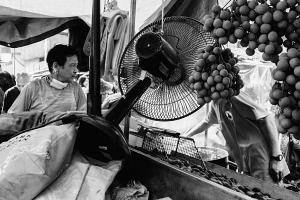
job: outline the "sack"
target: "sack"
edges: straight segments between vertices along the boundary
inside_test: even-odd
[[[287,147],[287,151],[285,153],[285,158],[288,166],[290,170],[290,174],[291,178],[295,180],[300,178],[300,144],[297,144],[293,142],[292,136],[289,135],[289,142]]]
[[[0,145],[0,199],[11,200],[31,200],[61,174],[62,171],[66,168],[70,161],[76,136],[76,128],[75,124],[67,124],[59,126],[50,125],[30,131],[21,134]]]

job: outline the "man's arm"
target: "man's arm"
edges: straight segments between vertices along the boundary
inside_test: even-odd
[[[78,91],[77,95],[78,95],[76,99],[77,99],[77,109],[75,110],[80,111],[85,111],[86,113],[87,109],[87,100],[85,95],[81,87],[78,87]]]
[[[35,87],[34,83],[29,83],[24,87],[19,95],[11,106],[8,111],[8,113],[18,113],[28,111],[30,110],[30,106],[33,98],[33,93],[34,95],[38,95],[39,94],[35,91]]]
[[[281,154],[278,131],[277,131],[275,122],[272,116],[270,115],[269,115],[263,119],[259,121],[261,128],[268,143],[269,143],[270,151],[271,156],[275,156],[279,154]]]
[[[260,127],[266,139],[269,148],[269,152],[270,156],[277,156],[280,154],[282,154],[280,149],[279,136],[278,131],[277,133],[276,125],[274,119],[271,115],[268,115],[268,116],[259,121]],[[273,179],[275,182],[279,182],[283,177],[283,176],[287,174],[283,174],[284,170],[284,164],[285,160],[279,161],[272,159],[270,159],[269,167],[270,171],[270,175]],[[286,173],[288,173],[287,167],[286,169]]]
[[[8,97],[7,90],[4,94],[3,100],[2,103],[3,101],[2,107],[3,105],[2,109],[2,113],[7,113],[8,109],[9,109],[7,99],[8,99],[7,95]]]
[[[270,115],[268,115],[268,116],[259,121],[260,126],[263,133],[269,146],[269,152],[271,156],[276,156],[280,154],[281,154],[278,131],[277,131],[275,122],[272,116]]]
[[[201,123],[196,125],[196,126],[192,128],[188,131],[187,131],[185,135],[188,137],[191,137],[206,130],[212,125],[215,123],[219,123],[218,122],[215,111],[213,108],[212,104],[209,104],[209,110],[207,114],[207,117]]]
[[[211,125],[212,124],[209,124],[206,120],[201,123],[192,128],[186,133],[186,137],[191,137],[208,129]]]

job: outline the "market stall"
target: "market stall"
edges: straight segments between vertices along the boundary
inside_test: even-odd
[[[99,1],[94,1],[91,27],[90,64],[90,84],[88,100],[88,114],[83,116],[45,116],[41,113],[28,113],[22,116],[14,115],[1,116],[2,124],[9,122],[1,131],[16,136],[1,145],[1,153],[17,158],[8,165],[10,159],[3,161],[1,178],[3,186],[0,191],[0,196],[12,199],[45,199],[49,196],[62,199],[92,199],[96,198],[104,199],[104,192],[116,199],[114,184],[119,181],[126,184],[133,179],[141,182],[145,186],[134,189],[135,198],[154,199],[167,197],[174,199],[298,199],[300,195],[294,192],[204,161],[193,139],[180,136],[180,133],[167,130],[160,130],[155,127],[146,128],[137,135],[141,141],[139,146],[129,147],[128,140],[118,125],[132,108],[140,115],[149,119],[162,121],[177,120],[190,115],[212,100],[236,96],[243,86],[236,60],[230,50],[221,48],[227,41],[216,33],[212,38],[209,32],[214,28],[206,21],[204,25],[192,18],[180,16],[166,18],[146,25],[139,33],[135,34],[124,50],[117,73],[118,83],[123,96],[102,116],[101,112],[100,83],[101,72],[100,47],[101,29],[100,22]],[[214,59],[222,54],[217,64],[225,64],[219,71],[225,83],[218,90],[213,82],[207,83],[206,90],[216,87],[212,92],[199,93],[204,86],[201,82],[199,75],[212,73]],[[34,36],[21,39],[23,43],[19,43],[19,39],[5,39],[2,44],[9,46],[19,45],[41,37],[46,37],[45,33],[39,33]],[[217,51],[203,58],[207,46],[210,46]],[[25,148],[20,143],[28,144],[28,150],[34,150],[32,154],[20,154]],[[18,177],[14,170],[18,171],[17,175],[29,178],[29,184],[25,179],[19,183],[14,182]],[[62,121],[63,125],[59,126],[48,125],[53,122]],[[186,9],[195,4],[185,4],[185,13],[189,13]],[[26,167],[8,168],[6,166],[22,165]],[[212,10],[216,13],[209,18],[218,18],[217,10]],[[285,123],[284,130],[293,131]],[[14,178],[6,180],[6,172]],[[67,20],[80,19],[72,14],[72,18]],[[13,182],[14,188],[5,187]],[[58,27],[69,23],[62,21]],[[273,96],[275,105],[279,99]],[[48,134],[37,134],[40,130]],[[42,121],[43,126],[35,126]],[[66,134],[60,135],[62,128]],[[72,154],[74,148],[79,153]],[[77,119],[79,128],[75,128]],[[181,4],[167,4],[166,6],[177,5]],[[294,87],[288,90],[295,92]],[[24,126],[20,126],[20,122],[24,122]],[[21,159],[26,156],[26,162]],[[23,176],[25,172],[31,175]],[[203,59],[210,59],[203,63]],[[229,69],[225,73],[225,66]],[[50,31],[46,34],[55,34]],[[31,18],[37,16],[30,14]],[[278,81],[283,81],[276,76]],[[43,184],[38,185],[42,180]]]

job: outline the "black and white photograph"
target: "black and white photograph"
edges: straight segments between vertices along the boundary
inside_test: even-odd
[[[300,0],[0,0],[0,200],[300,200]]]

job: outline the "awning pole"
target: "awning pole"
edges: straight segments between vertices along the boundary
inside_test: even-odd
[[[134,37],[135,33],[135,26],[136,10],[136,0],[131,0],[130,13],[129,31],[129,38],[130,40]]]
[[[101,78],[100,69],[100,33],[101,35],[100,28],[100,0],[94,0],[93,3],[92,17],[91,34],[91,55],[90,59],[89,80],[89,88],[88,99],[87,110],[89,114],[98,115],[96,116],[101,116],[101,104],[100,83],[100,76]]]
[[[136,0],[131,0],[130,11],[129,32],[129,41],[134,37],[135,33],[135,27],[136,9]],[[127,140],[129,140],[130,124],[130,122],[131,112],[129,111],[124,120],[124,134]]]

